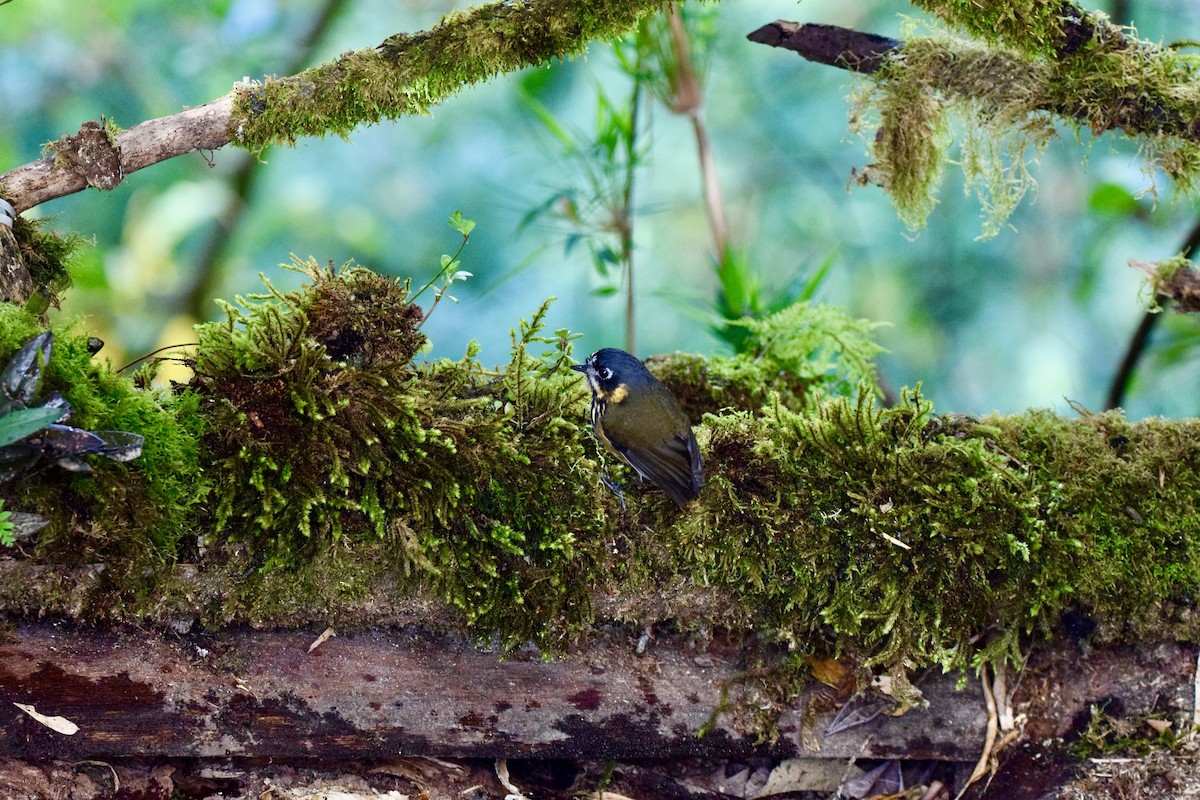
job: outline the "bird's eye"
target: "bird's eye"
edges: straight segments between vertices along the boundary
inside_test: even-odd
[[[613,373],[611,369],[606,367],[604,367],[598,370],[598,374],[601,379],[606,381],[611,379],[613,377]]]

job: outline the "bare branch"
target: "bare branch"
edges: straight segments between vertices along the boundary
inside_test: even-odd
[[[777,20],[754,31],[747,36],[750,41],[795,51],[808,60],[861,73],[872,73],[881,68],[885,55],[901,46],[900,41],[886,37],[831,25],[817,24],[802,24],[781,20]]]
[[[114,188],[127,175],[163,160],[198,150],[218,149],[230,141],[229,129],[232,117],[233,93],[213,102],[169,116],[146,121],[116,135],[111,144],[111,159],[103,159],[107,169],[97,170],[97,159],[77,157],[84,140],[96,147],[95,138],[87,134],[96,129],[96,123],[85,123],[80,134],[59,141],[66,145],[57,155],[49,155],[0,175],[0,187],[19,213],[46,201],[81,191],[89,186],[106,189]]]

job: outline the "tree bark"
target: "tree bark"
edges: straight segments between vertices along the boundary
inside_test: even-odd
[[[701,652],[671,637],[654,641],[641,657],[624,633],[599,633],[584,647],[547,661],[538,653],[501,654],[473,647],[459,638],[408,629],[379,629],[331,637],[309,653],[315,632],[236,629],[209,635],[165,636],[132,628],[84,629],[65,624],[26,621],[11,629],[0,649],[0,752],[24,759],[129,757],[388,758],[399,754],[450,757],[604,759],[767,756],[839,759],[888,758],[976,761],[984,745],[987,716],[979,682],[971,677],[956,691],[958,676],[935,674],[918,683],[929,705],[830,735],[830,703],[818,708],[809,691],[779,715],[776,741],[765,743],[745,713],[744,649],[714,642]],[[1195,713],[1196,647],[1174,643],[1083,650],[1070,643],[1034,654],[1017,685],[1007,706],[1025,717],[1024,738],[1033,744],[1069,737],[1089,722],[1093,705],[1131,720],[1151,713],[1181,726]],[[73,736],[53,731],[13,704],[32,706],[41,715],[66,718],[80,728]]]
[[[716,713],[724,697],[733,709],[744,699],[740,648],[713,645],[701,652],[669,639],[654,642],[643,656],[636,655],[632,638],[601,634],[580,650],[547,661],[536,653],[501,654],[476,648],[459,639],[412,630],[375,630],[332,637],[310,653],[314,632],[233,630],[211,635],[168,637],[131,628],[100,630],[27,622],[13,629],[0,650],[0,752],[19,758],[113,758],[122,756],[300,758],[387,758],[398,754],[450,757],[611,759],[759,755],[976,760],[986,724],[979,686],[973,681],[960,693],[952,676],[934,676],[921,687],[932,706],[831,735],[824,732],[832,714],[807,715],[808,697],[802,697],[778,719],[778,740],[766,745],[742,711]],[[13,705],[32,705],[39,714],[66,718],[80,727],[75,735],[58,734]]]
[[[93,122],[85,123],[78,134],[63,139],[55,145],[55,153],[16,168],[0,176],[0,185],[18,213],[50,200],[80,191],[91,186],[102,189],[112,189],[131,173],[172,157],[195,151],[217,149],[228,143],[234,97],[232,93],[210,103],[175,114],[147,121],[115,135],[111,142],[102,142],[95,134],[99,126]]]

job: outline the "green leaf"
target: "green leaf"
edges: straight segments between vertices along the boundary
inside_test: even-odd
[[[469,236],[477,224],[474,220],[464,218],[461,212],[456,210],[449,219],[449,225],[465,237]]]
[[[520,98],[548,131],[568,153],[576,152],[580,149],[575,139],[567,129],[558,121],[547,107],[530,94],[521,94]]]
[[[0,446],[4,446],[21,440],[54,422],[65,413],[62,408],[32,408],[13,411],[0,418]]]
[[[596,248],[595,257],[599,262],[606,264],[617,265],[621,263],[619,254],[611,247],[607,246]]]
[[[1121,216],[1134,216],[1140,211],[1141,207],[1136,197],[1124,187],[1113,183],[1105,183],[1096,187],[1089,198],[1089,209],[1092,211]]]

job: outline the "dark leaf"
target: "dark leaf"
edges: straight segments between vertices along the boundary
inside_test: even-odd
[[[49,523],[48,519],[35,514],[24,512],[11,512],[9,519],[13,529],[13,538],[18,541],[30,538]]]
[[[140,456],[142,452],[144,441],[144,437],[138,434],[122,431],[97,431],[92,433],[104,440],[104,446],[100,449],[93,452],[115,461],[122,462],[129,461]]]
[[[23,443],[19,443],[0,448],[0,483],[11,481],[35,463],[40,455],[40,448]]]
[[[46,427],[40,435],[32,439],[31,443],[40,444],[42,454],[51,458],[67,458],[97,452],[105,446],[105,441],[95,434],[81,429],[59,424],[55,424]]]
[[[6,408],[0,408],[1,413],[14,403],[24,406],[30,405],[40,385],[42,368],[49,363],[52,344],[52,334],[47,331],[32,338],[16,352],[0,374],[0,401],[5,403]]]

